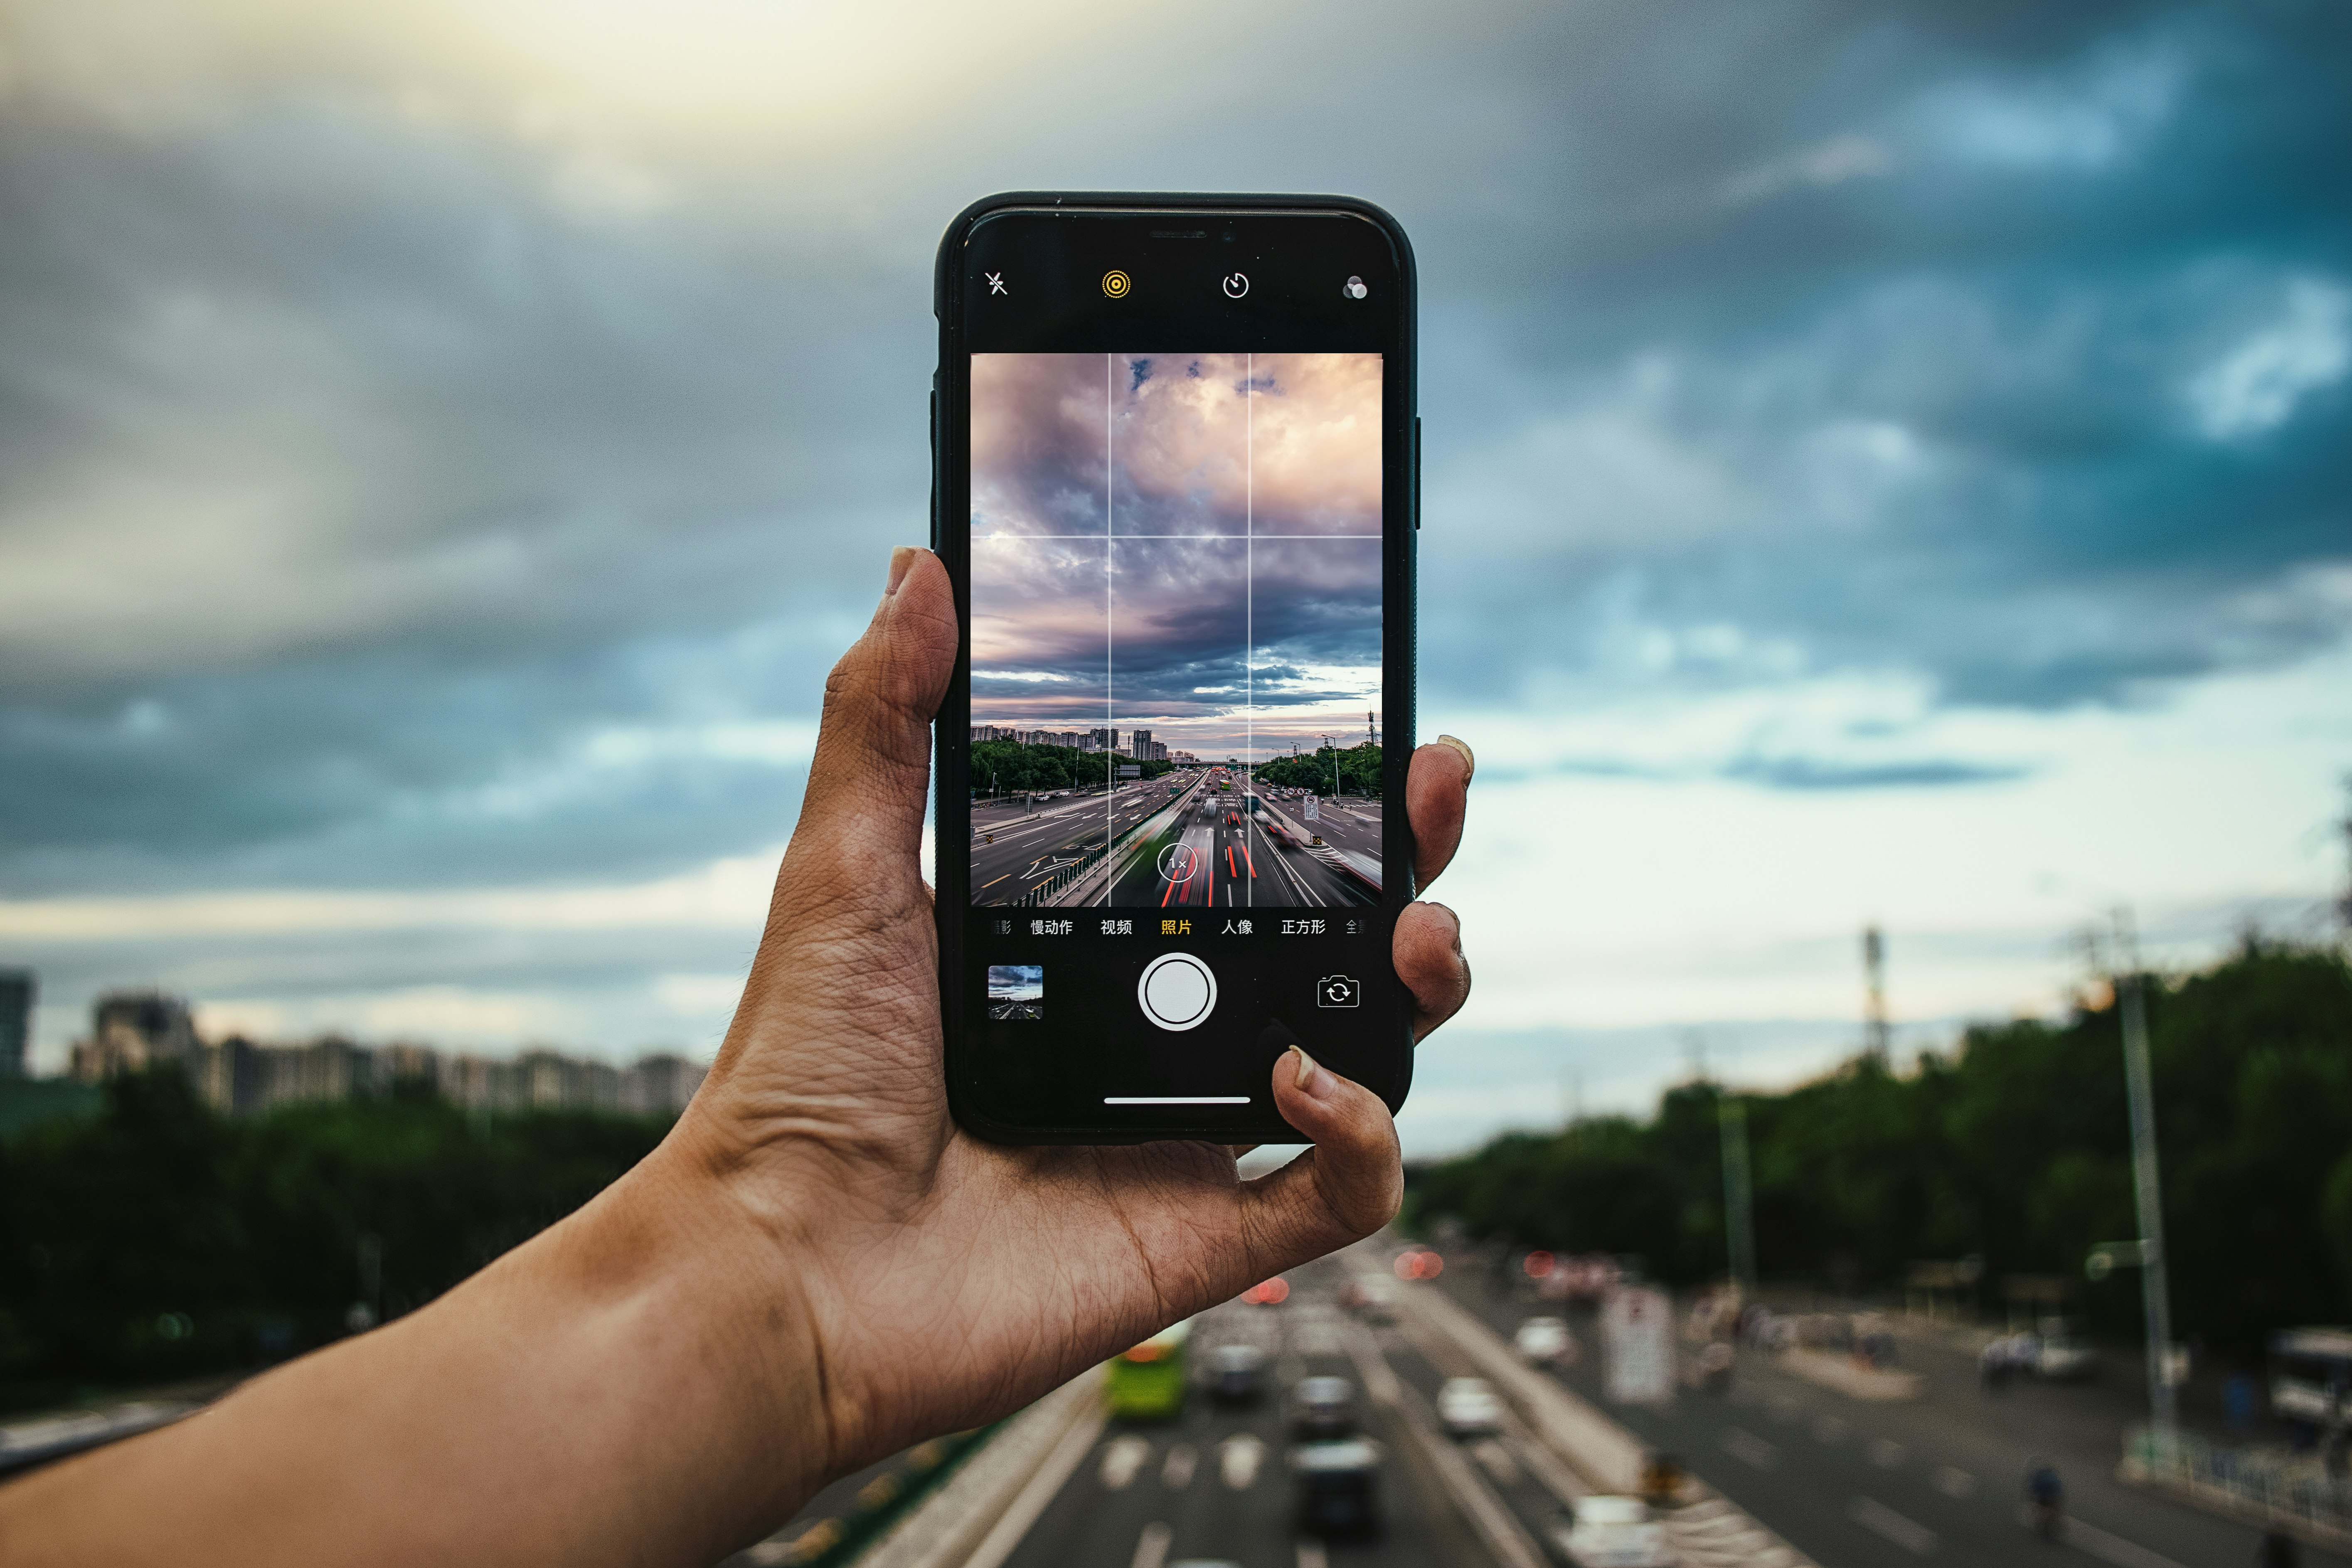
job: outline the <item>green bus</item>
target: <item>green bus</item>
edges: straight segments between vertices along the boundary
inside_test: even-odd
[[[1178,1322],[1111,1360],[1106,1366],[1105,1396],[1108,1414],[1115,1419],[1147,1420],[1172,1419],[1182,1412],[1188,1390],[1189,1377],[1185,1350],[1190,1321]]]

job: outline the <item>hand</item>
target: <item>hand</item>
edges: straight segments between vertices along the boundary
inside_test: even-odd
[[[900,550],[872,626],[833,671],[804,808],[779,877],[766,931],[726,1045],[678,1137],[758,1227],[802,1307],[826,1373],[824,1472],[842,1473],[928,1434],[972,1426],[1005,1413],[1172,1321],[1373,1231],[1394,1215],[1402,1190],[1394,1125],[1378,1097],[1292,1050],[1272,1069],[1278,1110],[1317,1146],[1267,1177],[1239,1181],[1232,1150],[1194,1142],[1111,1147],[1010,1148],[977,1141],[951,1122],[944,1091],[934,921],[918,868],[933,716],[951,673],[958,636],[949,577],[929,552]],[[1443,906],[1413,903],[1395,928],[1395,966],[1416,997],[1416,1040],[1459,1009],[1470,985],[1454,915]],[[1471,762],[1459,742],[1422,747],[1411,764],[1407,795],[1423,888],[1442,872],[1459,841]]]
[[[1239,1181],[1233,1151],[1202,1143],[1020,1150],[981,1143],[954,1127],[944,1102],[931,904],[918,872],[931,717],[950,677],[957,639],[950,585],[934,556],[900,550],[872,626],[833,672],[807,796],[740,1006],[710,1078],[662,1146],[595,1200],[419,1311],[253,1380],[198,1416],[0,1488],[0,1537],[12,1568],[97,1562],[252,1568],[278,1564],[703,1564],[768,1532],[826,1480],[910,1441],[1004,1414],[1164,1325],[1379,1227],[1395,1213],[1402,1180],[1393,1124],[1378,1098],[1294,1052],[1273,1068],[1274,1101],[1315,1149],[1265,1178]],[[1417,999],[1416,1039],[1458,1009],[1470,985],[1452,911],[1417,902],[1399,921],[1394,962]],[[1472,763],[1454,742],[1416,752],[1406,789],[1423,887],[1457,846]]]

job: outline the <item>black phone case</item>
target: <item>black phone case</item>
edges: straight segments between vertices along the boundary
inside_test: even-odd
[[[1401,647],[1384,650],[1383,685],[1391,734],[1416,735],[1417,620],[1417,548],[1421,520],[1421,434],[1418,410],[1417,268],[1410,240],[1397,219],[1375,204],[1354,197],[1286,194],[1012,192],[983,197],[961,212],[944,233],[935,258],[934,315],[939,323],[939,368],[964,353],[956,260],[971,227],[1002,211],[1050,209],[1169,212],[1312,211],[1349,213],[1379,226],[1394,247],[1406,299],[1397,355],[1405,365],[1406,407],[1407,524],[1391,540],[1384,517],[1384,561],[1403,589]],[[963,918],[968,912],[968,874],[950,875],[950,814],[968,828],[968,809],[953,805],[940,785],[949,745],[945,726],[935,722],[933,758],[935,901],[943,1069],[950,1113],[959,1125],[984,1141],[1013,1146],[1130,1144],[1169,1141],[1297,1144],[1309,1141],[1279,1118],[1148,1129],[1009,1122],[991,1116],[974,1103],[959,1068],[966,1019],[959,993],[964,958]],[[941,514],[940,372],[935,368],[929,409],[931,459],[930,548],[949,568],[959,599],[959,647],[950,695],[970,689],[969,562],[962,553],[940,549],[950,525]],[[1414,1047],[1410,1010],[1397,1021],[1400,1058],[1391,1089],[1381,1096],[1392,1115],[1402,1109],[1410,1088]],[[1392,748],[1383,763],[1383,795],[1402,804],[1412,748]],[[1409,816],[1398,816],[1404,872],[1400,910],[1418,894]],[[969,831],[952,839],[960,856]]]

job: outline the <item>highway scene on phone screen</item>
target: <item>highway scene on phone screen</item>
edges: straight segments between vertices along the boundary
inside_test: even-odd
[[[1381,366],[1379,354],[982,354],[972,358],[971,858],[972,903],[1165,908],[1341,908],[1377,901],[1381,876]]]
[[[2239,1568],[2257,1562],[2257,1529],[2135,1489],[2116,1477],[2116,1440],[2136,1417],[2132,1391],[2051,1375],[1987,1384],[1976,1340],[1958,1326],[1667,1289],[1641,1281],[1606,1255],[1570,1258],[1487,1245],[1421,1243],[1385,1232],[1209,1310],[1091,1372],[986,1436],[974,1456],[920,1502],[876,1558],[931,1568],[1227,1565],[1244,1568],[1910,1568],[1916,1564],[2106,1563],[2121,1568]],[[837,1484],[740,1564],[809,1561],[908,1473],[905,1456]],[[2307,1546],[2297,1560],[2310,1568],[2345,1568],[2352,1558]],[[2035,1476],[2055,1476],[2062,1502],[2037,1514]],[[1841,1332],[1871,1351],[1834,1348]]]
[[[1169,813],[1162,831],[1140,839],[1103,894],[1103,902],[1187,910],[1297,907],[1336,908],[1375,903],[1380,890],[1380,826],[1376,803],[1360,803],[1352,810],[1336,800],[1257,784],[1247,775],[1213,770]]]
[[[1375,904],[1380,890],[1381,827],[1378,802],[1257,783],[1243,770],[1186,770],[1148,785],[973,805],[971,851],[976,902],[1136,906],[1192,910],[1262,907],[1338,908]]]

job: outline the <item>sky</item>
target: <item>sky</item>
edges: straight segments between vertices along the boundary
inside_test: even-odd
[[[893,544],[924,537],[932,249],[966,202],[1003,188],[1330,190],[1381,201],[1414,237],[1422,288],[1421,724],[1469,739],[1481,761],[1462,858],[1436,891],[1460,911],[1478,982],[1464,1015],[1423,1047],[1402,1132],[1418,1153],[1585,1109],[1634,1109],[1693,1069],[1761,1087],[1822,1070],[1860,1042],[1859,929],[1884,924],[1899,1047],[1946,1045],[1965,1020],[2051,1012],[2085,975],[2080,933],[2126,905],[2158,962],[2208,962],[2246,928],[2325,935],[2352,744],[2352,246],[2340,153],[2352,141],[2352,20],[2329,4],[1645,4],[826,7],[730,0],[0,0],[0,959],[40,973],[36,1065],[55,1069],[100,988],[156,984],[194,998],[203,1026],[290,1038],[326,1026],[475,1049],[711,1050],[726,1023],[803,786],[824,671],[869,614]]]
[[[1098,728],[1137,734],[1202,757],[1255,762],[1317,748],[1328,734],[1362,739],[1380,706],[1381,673],[1381,356],[1377,354],[1034,354],[972,356],[972,714],[975,723],[1064,732]]]

